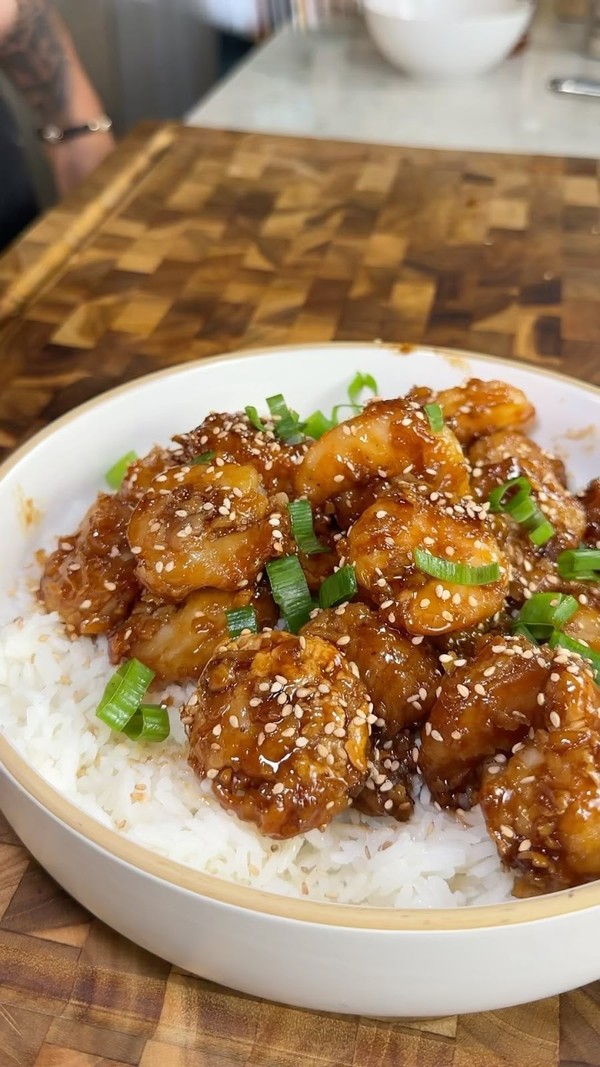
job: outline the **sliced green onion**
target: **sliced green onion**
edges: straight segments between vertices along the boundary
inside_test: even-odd
[[[508,511],[510,505],[516,502],[521,503],[525,498],[530,496],[532,489],[530,482],[526,477],[521,476],[510,479],[501,485],[493,489],[489,494],[490,510],[495,513]],[[507,498],[507,496],[512,489],[518,489],[518,492]]]
[[[108,682],[96,711],[96,716],[117,732],[121,732],[134,715],[141,703],[146,692],[154,677],[154,672],[134,657],[122,664]]]
[[[523,636],[534,644],[537,644],[537,641],[528,627],[522,623],[517,622],[512,631],[515,636]]]
[[[527,530],[531,541],[536,547],[540,547],[552,538],[555,534],[555,530],[551,523],[539,512],[539,519],[533,527]]]
[[[561,632],[555,631],[550,638],[549,643],[550,648],[562,647],[572,652],[577,653],[585,659],[588,660],[594,669],[596,682],[600,682],[600,654],[581,642],[576,640]]]
[[[532,497],[532,487],[527,477],[521,476],[509,480],[502,485],[495,488],[489,494],[489,500],[492,512],[500,512],[508,514],[528,532],[530,540],[536,547],[540,547],[553,537],[555,532],[554,528],[544,515]],[[511,494],[512,489],[518,490]]]
[[[208,451],[195,456],[191,461],[191,465],[201,465],[210,463],[216,456],[216,451]]]
[[[359,406],[361,393],[367,388],[374,396],[378,395],[378,388],[377,383],[372,375],[361,372],[357,372],[350,384],[347,391],[352,406]]]
[[[236,638],[245,630],[255,633],[259,632],[256,613],[253,607],[248,606],[237,609],[232,609],[226,612],[226,617],[228,633],[231,639]]]
[[[289,444],[294,444],[299,443],[304,438],[300,428],[300,421],[298,415],[288,407],[282,394],[278,394],[267,399],[267,404],[272,417],[275,421],[274,431],[277,437]]]
[[[291,502],[288,506],[292,527],[293,536],[300,551],[308,556],[327,552],[327,547],[321,544],[314,533],[312,508],[308,500],[302,499]]]
[[[295,634],[308,619],[313,608],[311,596],[303,570],[296,556],[287,556],[282,558],[268,562],[266,568],[274,600],[280,608],[284,618],[291,632]]]
[[[414,548],[414,562],[418,569],[431,576],[453,584],[476,586],[491,584],[499,579],[500,573],[499,563],[495,562],[476,566],[447,560],[436,556],[421,548]]]
[[[139,741],[162,742],[168,738],[170,731],[170,723],[167,709],[165,705],[141,704],[122,731],[129,739]]]
[[[114,490],[118,490],[121,486],[128,468],[138,457],[137,452],[131,451],[121,457],[105,474],[105,479],[108,485]]]
[[[430,427],[433,432],[440,432],[444,425],[444,418],[442,409],[440,405],[436,403],[425,404],[424,409],[428,418]]]
[[[535,638],[540,639],[549,638],[554,631],[559,631],[576,612],[580,606],[573,596],[552,592],[536,593],[524,603],[517,618],[517,626],[524,625]]]
[[[354,566],[345,565],[325,579],[319,590],[319,603],[322,609],[328,608],[349,600],[357,593],[357,580]]]
[[[571,549],[561,552],[557,558],[557,568],[561,578],[576,580],[600,580],[600,550],[582,547],[577,549]]]
[[[245,413],[251,424],[255,429],[262,432],[266,430],[267,428],[259,416],[256,406],[245,406]]]
[[[336,424],[333,418],[329,418],[320,410],[315,410],[302,424],[302,431],[308,436],[316,440],[318,440],[328,431]]]

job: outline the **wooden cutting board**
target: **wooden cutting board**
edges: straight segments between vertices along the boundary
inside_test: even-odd
[[[588,160],[451,153],[187,129],[174,124],[144,125],[128,138],[106,164],[68,200],[48,214],[0,260],[0,455],[65,411],[115,384],[156,369],[238,347],[329,340],[425,341],[523,359],[600,383],[600,191],[597,166]],[[38,868],[0,817],[0,1067],[501,1067],[600,1067],[600,984],[524,1007],[457,1018],[395,1022],[320,1014],[277,1006],[188,976],[116,935],[72,901]]]

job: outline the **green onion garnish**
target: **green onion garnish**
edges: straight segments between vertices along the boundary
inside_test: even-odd
[[[357,592],[357,583],[355,569],[353,565],[345,565],[326,578],[320,587],[319,594],[319,604],[323,609],[335,606],[351,599]]]
[[[139,661],[135,657],[122,664],[108,682],[101,700],[96,711],[96,716],[117,732],[121,732],[133,717],[141,704],[148,688],[154,677],[154,672]]]
[[[252,426],[257,430],[261,432],[265,431],[267,428],[259,416],[255,406],[245,406],[245,412]]]
[[[212,451],[208,451],[195,456],[191,461],[191,465],[201,465],[210,463],[216,456],[216,452]]]
[[[575,580],[600,580],[600,550],[583,547],[566,550],[560,553],[557,558],[557,568],[561,578]]]
[[[314,533],[312,508],[308,500],[302,499],[288,503],[288,509],[291,521],[293,535],[300,551],[307,555],[311,555],[328,552],[328,548],[321,544]]]
[[[258,627],[256,613],[253,607],[248,606],[237,609],[232,609],[226,612],[227,627],[229,636],[233,639],[238,637],[245,630],[255,633],[258,633]]]
[[[433,432],[439,432],[443,429],[444,423],[444,418],[442,409],[439,404],[435,403],[425,404],[424,409],[428,418],[430,427]]]
[[[316,440],[318,440],[329,430],[336,424],[332,418],[328,418],[322,411],[316,410],[306,419],[302,425],[303,432],[308,436]]]
[[[378,387],[374,377],[370,374],[366,374],[358,371],[348,387],[348,395],[351,405],[356,407],[360,406],[360,397],[362,392],[367,388],[375,397],[378,393]]]
[[[287,556],[282,558],[268,562],[266,568],[274,600],[280,608],[284,618],[291,632],[295,634],[308,619],[313,608],[311,596],[303,570],[296,556]]]
[[[512,631],[514,636],[523,636],[536,646],[537,643],[536,639],[532,633],[527,626],[522,623],[517,622]]]
[[[116,491],[120,488],[124,479],[126,473],[129,467],[138,457],[137,452],[131,451],[121,457],[105,474],[105,479],[110,488]]]
[[[414,562],[418,569],[431,576],[453,584],[480,586],[490,584],[498,580],[500,576],[500,570],[498,562],[476,566],[462,563],[454,562],[438,557],[421,548],[414,548]]]
[[[289,444],[295,444],[300,442],[303,438],[300,426],[299,415],[288,407],[282,394],[278,394],[267,399],[267,404],[272,417],[275,421],[274,431],[277,437]]]
[[[167,709],[164,705],[144,704],[139,707],[122,731],[130,740],[143,741],[162,742],[168,738],[170,731],[170,723]]]
[[[553,633],[549,641],[550,648],[562,647],[572,652],[578,653],[582,657],[590,662],[594,670],[596,682],[600,682],[600,654],[581,642],[576,640],[559,631]]]
[[[528,532],[530,540],[536,547],[540,547],[552,538],[555,532],[552,524],[548,521],[531,496],[532,487],[527,477],[521,476],[509,480],[502,485],[495,488],[489,494],[489,500],[492,512],[508,514]]]
[[[548,639],[554,631],[559,631],[574,614],[578,609],[579,605],[576,599],[569,595],[551,592],[535,593],[522,607],[517,618],[517,626],[525,626],[531,635],[537,639]]]

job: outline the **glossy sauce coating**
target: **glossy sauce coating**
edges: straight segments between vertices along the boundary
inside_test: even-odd
[[[553,671],[544,691],[543,722],[505,765],[489,768],[483,779],[480,798],[488,828],[504,861],[520,873],[520,895],[534,891],[548,892],[600,878],[600,693],[590,674],[578,660],[564,656],[553,664]]]
[[[211,659],[181,717],[189,734],[191,764],[200,776],[209,778],[218,801],[242,819],[254,822],[265,835],[283,839],[328,824],[335,815],[345,809],[366,780],[371,706],[365,688],[338,649],[316,637],[298,637],[286,633],[265,631],[260,636],[242,637],[228,645]]]
[[[479,505],[472,501],[459,504],[442,501],[435,490],[426,497],[406,488],[403,498],[397,490],[395,499],[383,497],[368,508],[350,530],[347,539],[348,559],[355,567],[358,582],[385,608],[389,622],[414,635],[436,635],[473,626],[493,615],[503,607],[507,584],[507,573],[502,554]],[[471,566],[499,563],[501,578],[485,585],[473,586],[436,579],[420,571],[414,564],[414,550],[420,547],[436,557]]]
[[[403,474],[436,489],[461,497],[469,491],[468,469],[460,446],[453,433],[446,426],[439,432],[432,432],[428,419],[417,403],[404,399],[372,402],[358,415],[328,431],[311,447],[297,471],[296,482],[297,495],[306,497],[314,504],[322,504],[328,499],[378,478],[384,479]]]
[[[128,534],[132,552],[138,557],[138,579],[155,596],[176,601],[184,599],[194,590],[209,587],[234,591],[246,586],[257,577],[265,562],[275,554],[273,547],[273,527],[269,522],[269,500],[259,475],[251,465],[198,465],[171,468],[157,477],[138,504],[131,518]]]
[[[354,799],[353,806],[365,814],[372,816],[390,816],[401,822],[409,821],[414,809],[414,801],[412,797],[412,778],[415,772],[414,751],[414,740],[410,731],[405,730],[397,734],[393,740],[384,740],[376,729],[375,735],[372,739],[370,757],[368,761],[368,777],[365,786]]]
[[[393,739],[407,727],[419,721],[427,714],[435,698],[435,691],[441,677],[435,655],[425,644],[415,644],[366,605],[359,603],[350,603],[323,611],[303,628],[302,633],[320,637],[339,648],[349,660],[356,663],[362,680],[373,703],[377,731],[384,741]]]
[[[136,561],[130,550],[127,538],[127,529],[131,514],[131,506],[113,495],[101,494],[88,511],[76,533],[59,539],[59,547],[47,558],[40,584],[40,596],[48,611],[57,611],[72,633],[89,635],[105,633],[125,617],[138,592],[136,577]]]

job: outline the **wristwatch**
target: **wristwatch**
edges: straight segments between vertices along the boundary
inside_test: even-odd
[[[51,145],[56,145],[90,133],[107,132],[112,128],[112,120],[104,113],[84,123],[63,129],[51,123],[37,130],[38,137],[45,143]]]

